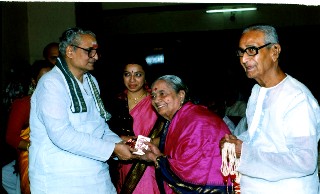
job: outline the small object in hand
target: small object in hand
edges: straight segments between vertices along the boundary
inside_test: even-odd
[[[151,140],[151,138],[140,135],[139,134],[137,140],[135,144],[135,149],[137,149],[137,151],[135,152],[133,152],[133,154],[142,155],[146,154],[141,150],[146,149],[146,150],[148,149],[148,145],[144,144],[144,142],[150,142]]]
[[[129,145],[131,148],[134,148],[137,140],[136,138],[131,138],[133,139],[129,139],[125,144]]]

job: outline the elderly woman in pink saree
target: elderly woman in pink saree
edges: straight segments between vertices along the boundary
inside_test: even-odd
[[[142,135],[153,139],[159,137],[164,123],[162,118],[158,116],[152,105],[151,101],[150,90],[147,86],[145,76],[145,68],[144,61],[137,59],[129,59],[124,67],[123,78],[124,84],[127,88],[118,97],[118,98],[114,103],[111,111],[112,117],[109,123],[110,128],[122,138],[122,139],[127,140],[135,136]],[[133,193],[136,194],[147,194],[145,193],[159,194],[159,190],[155,178],[155,169],[153,165],[144,161],[134,160],[136,161],[108,161],[112,166],[110,170],[113,181],[116,186],[118,193],[129,194]],[[116,169],[112,169],[112,167],[116,167]]]
[[[219,116],[209,111],[206,107],[193,104],[189,99],[188,88],[179,77],[172,75],[167,75],[159,78],[152,84],[152,103],[159,114],[167,120],[163,134],[160,138],[159,148],[152,143],[146,143],[150,147],[140,159],[154,162],[156,167],[156,175],[159,188],[162,193],[170,194],[173,193],[226,193],[226,187],[223,182],[223,178],[220,169],[222,159],[220,153],[219,144],[220,138],[226,134],[230,134],[228,127]]]

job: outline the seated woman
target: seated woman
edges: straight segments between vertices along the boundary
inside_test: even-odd
[[[190,103],[188,89],[179,77],[172,75],[166,75],[157,79],[152,85],[152,103],[158,113],[167,120],[163,134],[160,138],[159,148],[152,143],[146,143],[149,147],[141,157],[141,159],[154,162],[156,167],[156,177],[160,191],[167,194],[176,193],[226,193],[226,189],[220,169],[222,159],[220,154],[219,143],[220,139],[226,134],[230,134],[230,131],[222,119],[217,115],[213,113],[203,106]]]

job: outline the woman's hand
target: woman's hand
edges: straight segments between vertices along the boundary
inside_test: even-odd
[[[163,155],[160,151],[157,146],[150,142],[144,142],[144,144],[148,145],[148,149],[147,150],[145,149],[142,151],[146,154],[140,156],[140,157],[141,160],[150,161],[148,162],[153,161],[155,163],[157,163],[156,159],[158,159],[156,158]]]

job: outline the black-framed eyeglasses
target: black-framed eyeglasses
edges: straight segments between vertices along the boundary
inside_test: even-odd
[[[89,48],[88,49],[80,47],[75,45],[70,45],[75,47],[81,49],[87,52],[88,53],[88,57],[91,58],[92,58],[97,54],[98,50],[97,49]]]
[[[273,43],[268,43],[259,47],[255,47],[255,46],[248,47],[244,49],[239,48],[236,52],[236,53],[238,57],[241,57],[245,54],[243,53],[247,53],[249,56],[253,56],[257,55],[259,50]]]

